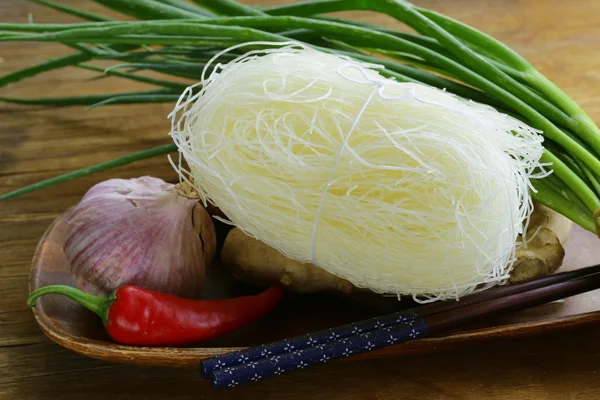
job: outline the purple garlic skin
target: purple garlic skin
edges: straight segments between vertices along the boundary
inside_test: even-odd
[[[127,284],[187,298],[198,298],[203,286],[206,269],[214,257],[216,246],[216,236],[211,219],[198,200],[183,197],[174,185],[152,176],[133,179],[111,179],[93,186],[71,212],[69,216],[64,250],[77,287],[89,293],[100,295],[107,295],[119,287]]]

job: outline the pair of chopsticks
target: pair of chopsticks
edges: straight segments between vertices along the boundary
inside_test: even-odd
[[[203,360],[200,364],[201,373],[217,388],[234,387],[247,382],[257,381],[314,365],[323,364],[343,358],[424,337],[430,334],[442,332],[487,317],[528,308],[600,288],[600,264],[576,270],[553,275],[518,285],[504,286],[473,294],[466,297],[459,301],[448,301],[441,303],[435,303],[316,332],[242,350]]]

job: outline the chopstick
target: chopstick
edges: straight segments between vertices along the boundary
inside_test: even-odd
[[[493,291],[502,293],[487,294],[493,290],[469,296],[468,301],[441,304],[436,307],[426,306],[429,310],[427,315],[418,315],[415,310],[411,310],[414,314],[414,318],[405,318],[404,312],[394,314],[401,314],[404,319],[397,323],[383,327],[379,326],[367,332],[351,334],[344,338],[328,337],[326,343],[311,343],[300,350],[289,346],[283,352],[276,355],[264,354],[262,359],[250,362],[242,357],[238,358],[237,365],[214,370],[207,376],[217,388],[231,387],[314,365],[327,363],[339,359],[412,340],[475,321],[480,318],[523,309],[600,288],[600,265],[540,279],[524,284],[500,288]],[[342,328],[364,324],[366,320],[355,324],[346,325]],[[275,343],[293,342],[297,337]]]
[[[452,300],[440,303],[434,303],[361,321],[290,338],[233,352],[203,360],[200,364],[201,373],[207,378],[211,379],[213,373],[217,370],[234,366],[286,353],[292,350],[299,350],[317,345],[321,345],[341,339],[402,323],[408,323],[419,317],[424,317],[449,311],[490,300],[523,292],[588,275],[600,271],[600,264],[571,271],[552,275],[521,284],[499,287],[469,295],[458,301]]]
[[[530,307],[599,288],[600,284],[600,273],[596,272],[590,275],[556,283],[528,291],[494,299],[425,317],[416,317],[414,320],[333,341],[322,345],[317,345],[252,362],[214,371],[210,378],[214,386],[218,388],[231,387],[252,381],[256,381],[284,373],[314,365],[327,363],[338,359],[409,341],[432,333],[436,333],[474,321],[480,318]]]

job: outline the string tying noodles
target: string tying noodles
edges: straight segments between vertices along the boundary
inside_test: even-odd
[[[488,107],[425,85],[399,82],[382,77],[376,70],[382,67],[315,50],[295,43],[248,43],[272,48],[249,51],[224,65],[217,63],[209,75],[204,69],[201,82],[185,90],[171,115],[171,135],[190,171],[172,163],[184,181],[192,175],[194,187],[204,202],[211,201],[225,213],[227,221],[297,261],[314,264],[359,286],[381,294],[411,295],[420,302],[454,298],[501,283],[509,277],[519,236],[524,233],[533,208],[530,179],[548,175],[539,159],[543,151],[541,134],[522,122]],[[225,51],[239,51],[241,44]]]

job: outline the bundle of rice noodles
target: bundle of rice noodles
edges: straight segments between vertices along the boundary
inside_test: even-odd
[[[420,302],[454,298],[507,281],[515,259],[515,250],[533,208],[529,180],[547,174],[539,160],[543,151],[541,134],[517,119],[480,104],[422,84],[400,82],[380,76],[379,67],[291,43],[248,52],[226,64],[216,64],[209,74],[206,68],[201,81],[184,92],[171,116],[173,137],[187,166],[174,164],[183,180],[189,178],[202,198],[217,205],[228,218],[228,222],[294,260],[315,265],[358,286],[381,294],[411,295]]]

